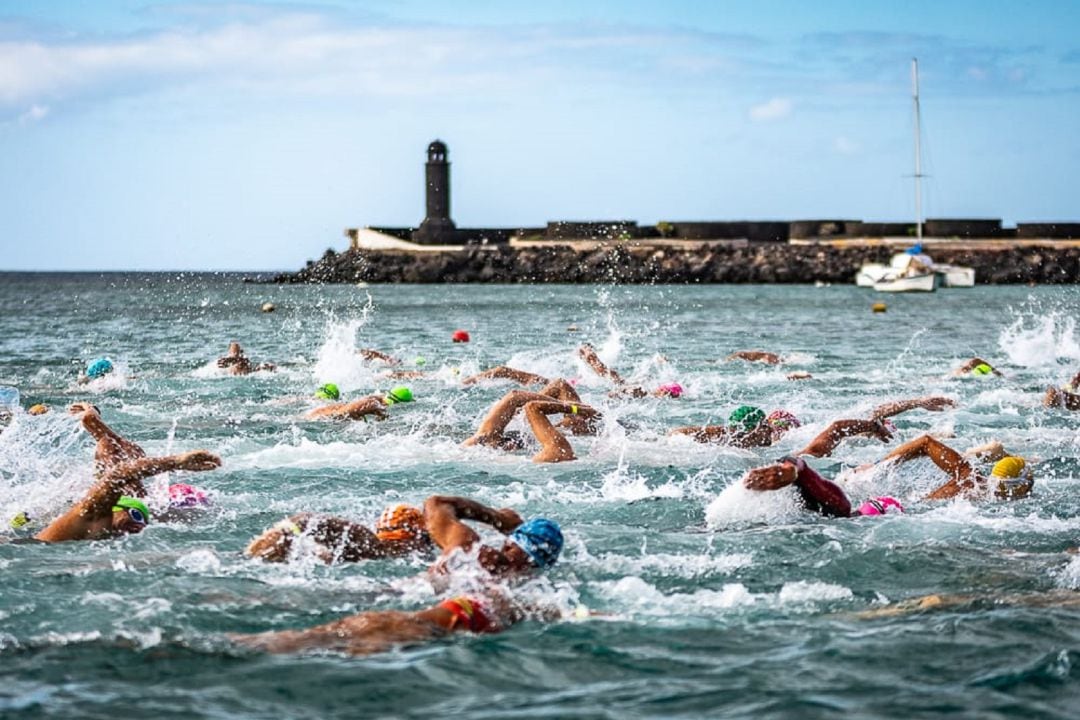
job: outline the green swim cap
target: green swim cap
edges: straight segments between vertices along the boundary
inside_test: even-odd
[[[315,398],[326,400],[338,400],[340,397],[340,392],[338,386],[332,383],[326,383],[318,388],[315,394]]]
[[[422,357],[418,357],[414,359],[414,364],[418,366],[422,366],[426,364],[426,358]]]
[[[147,505],[140,499],[125,495],[120,497],[112,508],[113,512],[134,510],[141,513],[146,524],[149,523],[151,515]],[[137,521],[139,518],[132,518]]]
[[[992,367],[985,363],[981,363],[973,368],[971,372],[976,375],[989,375],[993,373]]]
[[[729,415],[728,422],[728,427],[745,432],[749,432],[753,430],[765,420],[765,413],[760,409],[753,406],[745,405],[739,407]]]
[[[383,398],[387,405],[391,405],[397,402],[405,403],[407,402],[411,402],[415,399],[412,392],[407,386],[396,386]]]

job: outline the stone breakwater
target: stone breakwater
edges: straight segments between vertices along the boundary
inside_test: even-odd
[[[280,274],[270,281],[280,283],[684,283],[852,283],[859,268],[866,262],[887,262],[897,248],[879,245],[841,247],[823,244],[794,245],[769,243],[738,246],[713,245],[690,247],[619,244],[582,248],[565,245],[516,247],[505,246],[469,247],[459,251],[419,252],[354,249],[341,253],[328,252],[299,272]],[[1004,244],[1000,247],[969,249],[935,246],[928,249],[936,262],[974,267],[978,284],[1064,284],[1080,282],[1080,246],[1024,245]]]

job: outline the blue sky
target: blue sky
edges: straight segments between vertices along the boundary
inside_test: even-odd
[[[423,216],[423,166],[427,143],[438,137],[448,143],[452,170],[452,216],[459,226],[532,227],[551,220],[630,219],[649,224],[662,220],[846,218],[897,222],[914,216],[910,59],[919,57],[924,130],[925,212],[928,217],[995,217],[1013,223],[1080,219],[1074,175],[1080,161],[1080,2],[760,0],[741,2],[556,1],[540,3],[406,0],[216,3],[127,0],[2,2],[0,8],[0,233],[4,247],[0,269],[294,269],[329,247],[345,248],[345,226],[418,224]]]

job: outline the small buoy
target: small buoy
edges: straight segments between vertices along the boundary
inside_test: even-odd
[[[27,411],[29,415],[36,416],[45,414],[50,410],[47,406],[43,404],[36,404],[29,407]]]
[[[455,331],[452,335],[452,341],[455,343],[466,343],[470,342],[470,337],[468,332],[464,330],[460,329]]]
[[[872,311],[875,313],[883,313],[887,311],[887,305],[884,303],[874,303],[872,306]]]
[[[270,302],[265,302],[261,307],[261,311],[264,313],[269,313],[274,312],[276,308],[274,304]]]

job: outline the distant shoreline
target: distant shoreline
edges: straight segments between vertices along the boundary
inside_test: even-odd
[[[816,242],[778,242],[700,241],[674,242],[620,241],[540,242],[524,244],[473,245],[450,249],[381,249],[356,247],[338,254],[330,250],[299,272],[278,274],[270,283],[594,283],[663,284],[852,284],[859,268],[867,262],[888,262],[892,255],[912,245],[913,240],[847,239]],[[974,267],[978,284],[1080,284],[1080,240],[927,240],[926,248],[936,262]]]

